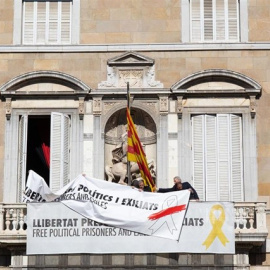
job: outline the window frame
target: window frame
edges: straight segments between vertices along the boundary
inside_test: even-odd
[[[34,43],[32,45],[43,46],[46,45],[46,46],[55,45],[64,45],[79,44],[80,30],[80,0],[72,0],[71,9],[72,16],[70,24],[71,24],[70,42],[65,44],[58,44],[54,43],[50,44],[48,43],[44,43],[40,44]],[[14,18],[13,39],[13,44],[15,45],[19,45],[23,44],[26,45],[30,45],[32,44],[24,44],[23,41],[23,0],[13,0],[14,2]]]
[[[238,0],[239,4],[238,3],[239,9],[238,13],[239,15],[239,24],[238,22],[239,28],[239,37],[238,41],[208,41],[207,43],[231,43],[244,42],[248,42],[248,0]],[[191,27],[190,4],[190,0],[182,0],[181,3],[181,34],[182,42],[185,43],[190,43],[192,42],[191,37]],[[200,41],[202,42],[193,42],[196,43],[206,43],[205,41]]]
[[[243,148],[242,115],[231,113],[221,113],[211,114],[208,113],[204,114],[191,114],[192,136],[192,174],[193,186],[196,190],[198,194],[201,194],[200,199],[207,201],[243,201],[244,196],[243,183]],[[200,174],[197,180],[195,176],[195,163],[198,164],[202,169],[196,170]],[[232,148],[236,143],[238,148],[239,152],[235,152],[233,148]],[[198,128],[202,128],[202,134],[198,134]],[[239,186],[239,189],[235,190],[235,186]],[[200,156],[203,155],[198,160],[195,158]],[[234,127],[240,127],[236,130]],[[196,152],[195,149],[196,143],[197,145]],[[197,151],[201,149],[201,153]],[[233,133],[236,136],[232,137]]]
[[[256,149],[256,138],[253,137],[256,132],[256,125],[254,119],[251,118],[249,108],[243,107],[228,108],[224,107],[219,108],[215,107],[201,107],[196,107],[188,108],[183,108],[182,118],[178,120],[179,122],[178,141],[185,142],[186,146],[181,148],[181,144],[178,145],[178,149],[180,158],[179,163],[179,172],[184,181],[189,181],[193,184],[192,142],[192,133],[191,116],[198,114],[235,114],[242,115],[242,132],[246,135],[242,137],[243,147],[242,145],[243,153],[243,201],[251,201],[257,199],[257,172]]]
[[[69,171],[70,179],[74,178],[81,172],[82,168],[82,164],[80,164],[80,155],[82,155],[81,148],[80,134],[79,129],[82,133],[82,127],[80,123],[81,120],[79,118],[77,109],[69,108],[71,109],[55,109],[51,108],[37,109],[15,109],[14,107],[10,120],[6,120],[6,124],[5,137],[6,141],[5,146],[5,160],[4,179],[5,183],[4,190],[4,198],[3,198],[5,202],[18,202],[19,188],[24,188],[24,183],[18,182],[18,175],[19,141],[19,124],[20,116],[25,115],[32,116],[36,116],[51,115],[52,112],[57,112],[71,116],[70,117],[70,121],[71,125],[70,130],[70,154]]]

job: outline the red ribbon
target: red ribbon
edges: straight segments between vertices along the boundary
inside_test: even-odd
[[[147,218],[150,220],[156,220],[162,217],[176,213],[186,209],[186,205],[184,204],[185,205],[180,205],[168,208],[164,210],[162,210],[156,213],[154,213]]]

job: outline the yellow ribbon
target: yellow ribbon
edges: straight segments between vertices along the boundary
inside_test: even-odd
[[[213,227],[210,233],[202,245],[205,245],[207,250],[213,242],[216,237],[218,237],[224,247],[229,241],[226,237],[221,229],[225,220],[225,213],[224,208],[220,205],[215,205],[211,208],[209,216],[210,220],[210,221]],[[220,218],[216,218],[214,211],[220,211],[221,213],[219,217]]]

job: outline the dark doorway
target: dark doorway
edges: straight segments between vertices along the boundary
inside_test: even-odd
[[[28,121],[28,127],[27,150],[27,158],[26,171],[33,170],[43,178],[49,186],[49,181],[50,153],[50,123],[51,121],[50,116],[29,116]]]

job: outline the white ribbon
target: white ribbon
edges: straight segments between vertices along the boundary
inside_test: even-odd
[[[152,230],[152,234],[153,234],[163,226],[164,224],[167,225],[168,229],[172,235],[174,230],[178,231],[177,230],[177,229],[174,221],[172,215],[168,215],[163,217],[162,217],[155,222],[149,229]],[[162,209],[164,210],[170,207],[176,206],[178,205],[177,196],[175,195],[173,195],[169,197],[163,202]]]

